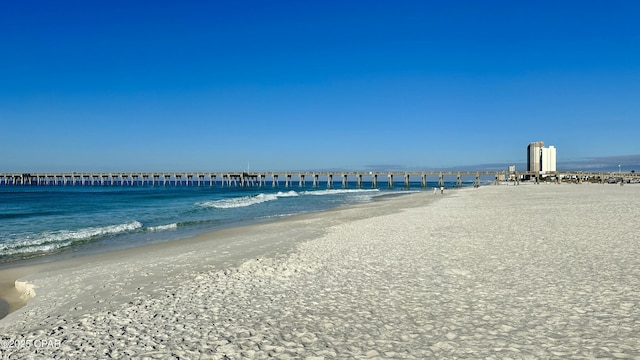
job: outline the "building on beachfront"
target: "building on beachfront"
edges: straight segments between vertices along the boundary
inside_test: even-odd
[[[536,142],[532,142],[528,145],[527,150],[527,172],[537,172],[541,171],[541,154],[542,150],[541,150],[544,146],[544,142],[540,141]]]
[[[556,172],[556,150],[554,146],[544,147],[544,141],[538,141],[536,142],[531,142],[527,148],[527,171],[531,172],[541,173]]]
[[[547,148],[543,147],[541,155],[541,167],[542,165],[541,173],[553,172],[557,171],[556,170],[556,150],[554,146],[550,146]]]
[[[508,181],[516,181],[517,179],[516,167],[515,165],[511,165],[509,166],[508,167]]]

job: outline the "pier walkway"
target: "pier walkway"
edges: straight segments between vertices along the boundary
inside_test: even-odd
[[[299,187],[307,186],[309,182],[314,187],[325,186],[330,189],[338,185],[346,189],[351,181],[360,189],[366,181],[373,189],[384,183],[389,187],[394,187],[397,182],[401,182],[407,188],[411,186],[411,179],[419,179],[421,187],[427,187],[428,181],[444,187],[445,181],[462,187],[463,183],[478,185],[482,182],[497,184],[506,181],[517,183],[523,179],[529,179],[536,182],[542,179],[540,174],[527,172],[517,173],[486,171],[406,171],[373,172],[365,171],[307,171],[303,172],[133,172],[111,173],[0,173],[0,186],[224,186],[262,187],[270,185],[274,187],[281,186],[290,187],[297,183]],[[551,178],[558,182],[563,181],[579,182],[588,181],[601,183],[640,182],[640,175],[635,173],[554,172],[542,175],[547,179]]]

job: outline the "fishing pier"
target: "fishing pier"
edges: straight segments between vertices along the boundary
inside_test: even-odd
[[[412,179],[419,179],[421,187],[427,187],[428,181],[439,186],[444,186],[446,182],[461,186],[465,183],[479,186],[481,182],[497,184],[507,181],[517,183],[523,179],[538,182],[543,177],[553,177],[556,182],[566,181],[577,182],[588,181],[601,183],[622,182],[640,182],[640,174],[630,173],[558,172],[543,174],[527,172],[518,173],[487,171],[389,171],[385,172],[361,171],[306,171],[304,172],[132,172],[110,173],[0,173],[0,186],[211,186],[232,186],[253,187],[278,186],[291,187],[296,184],[300,187],[307,186],[333,188],[337,185],[347,189],[350,183],[361,189],[366,182],[373,188],[378,188],[380,184],[385,184],[392,189],[398,181],[407,188],[411,186]]]

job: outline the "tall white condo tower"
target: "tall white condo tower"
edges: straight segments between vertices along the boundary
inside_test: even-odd
[[[527,171],[532,172],[538,172],[543,173],[556,171],[556,149],[554,146],[544,147],[544,142],[540,141],[532,142],[527,146]]]

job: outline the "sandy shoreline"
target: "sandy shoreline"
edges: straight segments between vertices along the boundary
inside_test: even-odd
[[[310,217],[316,217],[323,213],[329,214],[333,211],[348,209],[349,205],[317,212],[296,215],[281,219],[265,222],[271,227],[276,226],[278,231],[271,229],[265,232],[261,227],[262,223],[258,223],[229,227],[205,233],[192,237],[128,248],[96,253],[80,253],[76,255],[60,254],[44,258],[37,258],[0,265],[0,320],[10,313],[24,306],[33,294],[25,294],[23,288],[16,289],[15,281],[26,276],[69,269],[91,263],[109,261],[126,257],[139,261],[144,256],[168,257],[177,252],[181,252],[187,247],[192,255],[197,254],[198,258],[188,262],[178,262],[179,266],[188,267],[188,271],[203,271],[212,266],[223,267],[238,266],[242,261],[258,255],[268,256],[272,253],[282,255],[292,248],[299,239],[307,240],[318,236],[325,224],[313,229],[307,227],[304,235],[291,223]],[[408,194],[396,193],[374,197],[374,202],[382,201]],[[329,226],[333,219],[329,217],[323,217],[323,221]],[[287,232],[298,233],[293,237],[280,237]],[[215,254],[213,258],[202,259],[203,255],[210,257]],[[223,250],[219,252],[217,246],[224,246]],[[284,222],[285,226],[277,226],[280,222]]]
[[[604,185],[489,186],[435,195],[427,192],[235,229],[229,229],[173,244],[122,251],[116,256],[102,256],[84,264],[70,264],[19,279],[34,287],[36,296],[23,308],[0,320],[0,338],[14,340],[55,340],[54,347],[1,347],[2,354],[29,358],[50,357],[225,358],[381,358],[640,358],[640,239],[640,187]]]

